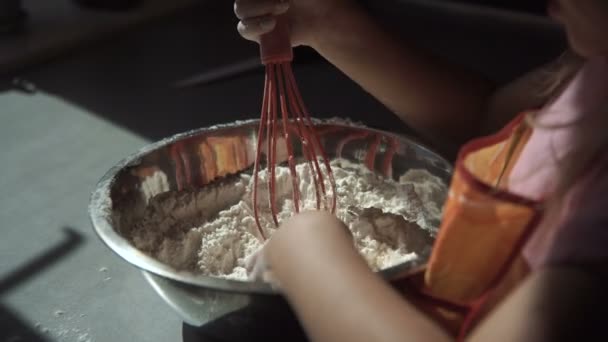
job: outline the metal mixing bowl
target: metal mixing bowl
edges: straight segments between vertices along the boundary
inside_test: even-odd
[[[125,260],[143,270],[145,277],[166,302],[190,325],[200,326],[224,317],[230,317],[235,324],[254,323],[262,317],[266,320],[291,314],[281,296],[265,283],[236,281],[204,276],[176,270],[139,251],[121,234],[128,225],[141,216],[150,198],[168,191],[199,188],[234,174],[251,169],[253,163],[257,136],[258,119],[200,129],[177,135],[147,146],[110,169],[100,181],[92,195],[89,210],[94,228],[104,243]],[[451,165],[443,158],[410,138],[334,120],[330,121],[318,121],[318,132],[323,145],[330,158],[338,157],[361,163],[371,161],[369,167],[379,174],[396,179],[409,169],[425,169],[448,183],[452,170]],[[432,239],[417,239],[407,246],[420,254],[420,258],[380,271],[381,275],[390,281],[406,275],[422,265],[427,261]]]

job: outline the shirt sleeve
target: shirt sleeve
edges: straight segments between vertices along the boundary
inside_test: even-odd
[[[569,212],[558,228],[554,242],[547,252],[545,265],[572,265],[608,263],[608,167],[604,164],[592,178],[586,179]]]

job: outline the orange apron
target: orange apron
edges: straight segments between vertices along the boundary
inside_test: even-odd
[[[532,130],[524,121],[525,114],[521,114],[497,134],[471,141],[462,148],[458,157],[440,228],[431,257],[424,271],[399,284],[408,286],[411,291],[404,291],[406,296],[423,311],[432,316],[449,331],[461,339],[467,334],[477,321],[528,274],[528,267],[521,255],[521,249],[541,219],[541,202],[521,197],[506,190],[508,176],[530,136]]]

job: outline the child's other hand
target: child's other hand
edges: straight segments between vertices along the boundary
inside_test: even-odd
[[[289,267],[308,260],[314,263],[318,256],[330,259],[332,252],[338,252],[341,248],[353,248],[352,236],[346,225],[330,213],[323,211],[309,211],[295,215],[284,223],[272,236],[261,249],[248,258],[246,266],[250,279],[255,280],[262,280],[269,283],[275,287],[280,288],[279,282],[282,268]],[[275,267],[279,274],[275,274]]]
[[[276,23],[275,17],[284,13],[288,16],[292,46],[305,45],[310,46],[314,44],[317,34],[330,25],[333,19],[333,14],[338,13],[349,7],[353,7],[352,0],[235,0],[234,7],[235,14],[239,18],[238,29],[239,33],[246,39],[259,42],[260,36],[273,30]]]
[[[256,281],[261,280],[271,285],[274,289],[279,289],[278,282],[275,278],[266,260],[265,251],[265,244],[253,254],[247,257],[245,261],[245,265],[249,279],[252,281]]]

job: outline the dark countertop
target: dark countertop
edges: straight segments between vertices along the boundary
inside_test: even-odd
[[[7,74],[0,79],[0,159],[4,166],[1,178],[0,217],[2,236],[0,240],[0,341],[177,341],[181,339],[181,321],[148,285],[138,271],[124,262],[103,245],[91,229],[86,210],[90,191],[105,171],[120,159],[149,142],[188,129],[257,116],[261,100],[262,72],[258,70],[230,79],[200,87],[177,89],[170,86],[174,81],[232,62],[255,57],[258,52],[256,46],[239,38],[236,32],[231,6],[211,0],[163,19],[158,19],[38,65]],[[523,70],[546,61],[561,49],[562,40],[553,27],[540,21],[499,16],[480,24],[481,14],[453,8],[435,9],[420,1],[401,1],[374,2],[372,9],[400,32],[413,36],[422,44],[455,61],[461,62],[500,82],[510,79]],[[334,68],[309,51],[299,49],[296,64],[296,78],[311,111],[319,116],[347,116],[380,128],[406,132],[407,128],[376,101]],[[10,82],[15,76],[32,82],[39,90],[31,94],[14,90]],[[537,27],[528,32],[523,26]]]

